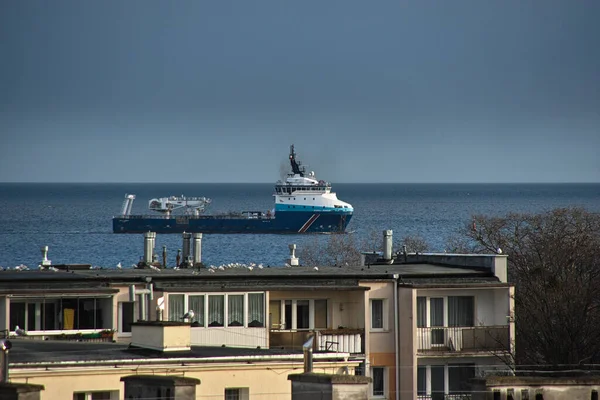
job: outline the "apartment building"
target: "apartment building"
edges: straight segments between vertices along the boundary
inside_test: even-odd
[[[326,372],[342,370],[346,373],[367,375],[372,378],[370,399],[461,399],[470,397],[470,379],[492,369],[502,369],[514,347],[513,288],[506,280],[506,257],[501,255],[404,254],[399,257],[381,259],[365,266],[268,268],[175,269],[92,269],[88,267],[62,266],[58,270],[0,271],[0,327],[17,342],[37,339],[85,342],[115,341],[117,347],[131,343],[135,321],[169,321],[189,324],[191,346],[297,352],[310,336],[314,336],[314,352],[317,357],[332,357]],[[12,358],[11,379],[36,383],[43,381],[43,371],[36,379],[18,373],[28,369]],[[281,398],[290,398],[289,388],[282,368]],[[225,380],[221,387],[211,389],[214,396],[224,395]],[[264,388],[264,381],[256,376],[248,382]],[[116,377],[111,390],[123,390]],[[279,379],[266,372],[268,382]],[[248,386],[249,393],[260,393],[252,386]],[[176,372],[186,374],[186,364]],[[183,316],[192,309],[194,315]]]

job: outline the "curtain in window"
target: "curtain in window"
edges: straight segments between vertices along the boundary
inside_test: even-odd
[[[208,327],[220,327],[224,326],[224,295],[209,295],[208,322]]]
[[[308,329],[310,325],[309,324],[309,310],[310,308],[309,304],[309,300],[297,300],[296,305],[296,329]]]
[[[168,321],[182,321],[185,313],[184,308],[184,294],[168,294]]]
[[[248,327],[264,327],[264,294],[260,293],[249,293],[248,296]]]
[[[314,300],[314,307],[315,323],[314,327],[318,329],[323,328],[327,328],[327,300]]]
[[[194,318],[190,321],[194,326],[198,326],[203,327],[204,325],[204,295],[190,295],[188,298],[188,310],[194,310]]]
[[[244,326],[244,295],[228,295],[228,326]]]
[[[417,327],[425,327],[426,325],[426,297],[417,297]]]
[[[383,300],[377,299],[371,300],[371,328],[376,329],[383,329]]]
[[[474,326],[474,296],[450,296],[448,299],[448,325],[454,327],[470,327]]]

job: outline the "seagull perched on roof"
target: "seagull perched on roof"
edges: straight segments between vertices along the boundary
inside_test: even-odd
[[[318,271],[319,269],[316,265],[313,269],[314,271]]]
[[[182,318],[184,320],[188,319],[193,319],[193,318],[195,314],[193,310],[189,310]]]
[[[122,265],[120,261],[116,266],[118,269],[122,269]]]
[[[27,336],[27,332],[23,329],[21,329],[17,324],[15,327],[15,334],[18,336]]]

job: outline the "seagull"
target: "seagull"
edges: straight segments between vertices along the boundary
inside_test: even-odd
[[[27,336],[27,332],[23,329],[22,329],[17,325],[16,324],[15,330],[15,334],[18,336]]]
[[[291,268],[291,265],[287,263],[285,263],[285,267],[287,268]]]
[[[258,268],[261,269],[263,269],[264,268],[262,264],[258,264]]]
[[[209,269],[210,274],[211,273],[214,273],[215,271],[215,269],[211,269],[213,268]]]
[[[120,261],[116,266],[118,269],[122,269],[122,265]]]
[[[502,249],[498,247],[497,250],[497,254],[502,254]]]
[[[183,317],[184,320],[189,319],[193,319],[193,318],[195,314],[193,310],[189,310]]]
[[[218,269],[222,271],[226,270],[225,269],[223,266],[219,266]]]
[[[149,267],[154,270],[156,271],[160,271],[160,268],[157,267],[151,264],[150,263]]]
[[[254,268],[251,266],[249,266],[248,269],[250,271],[252,271]]]
[[[316,265],[313,269],[314,271],[318,271],[319,269]]]

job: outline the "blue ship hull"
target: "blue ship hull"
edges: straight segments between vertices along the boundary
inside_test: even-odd
[[[330,233],[343,233],[351,219],[353,212],[335,211],[278,211],[274,217],[262,216],[254,217],[223,215],[180,216],[119,216],[113,218],[113,233],[142,233],[150,231],[158,233],[180,233],[184,232],[214,234],[237,234],[242,233],[267,234]]]

